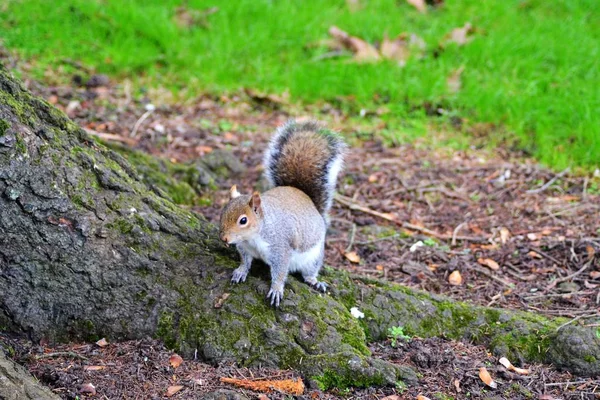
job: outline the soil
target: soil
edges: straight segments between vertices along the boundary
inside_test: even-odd
[[[477,304],[525,310],[568,318],[571,324],[600,325],[600,177],[553,172],[508,150],[472,148],[467,150],[434,149],[418,143],[384,146],[378,134],[382,123],[374,120],[370,133],[352,126],[345,114],[329,105],[304,111],[344,134],[352,144],[332,212],[332,223],[326,247],[326,265],[392,281]],[[217,182],[218,190],[202,194],[212,204],[193,208],[215,223],[232,183],[245,193],[256,187],[261,174],[260,162],[265,144],[275,127],[284,122],[295,107],[281,103],[281,99],[249,92],[227,97],[208,97],[172,106],[170,92],[131,93],[126,83],[115,84],[105,79],[96,79],[101,85],[76,84],[47,87],[28,79],[25,85],[61,109],[93,135],[110,142],[115,141],[176,162],[188,162],[220,148],[231,152],[249,168],[242,175]],[[63,398],[149,399],[164,398],[169,386],[183,385],[173,399],[191,399],[218,389],[233,389],[251,399],[260,394],[218,382],[220,377],[281,379],[296,377],[295,372],[240,368],[233,365],[210,366],[196,360],[186,360],[175,369],[168,362],[173,353],[154,340],[107,344],[104,348],[90,343],[53,346],[5,337],[1,339],[15,350],[13,356]],[[315,399],[345,398],[376,399],[416,398],[419,394],[430,398],[557,399],[591,399],[600,397],[600,380],[577,378],[546,365],[520,365],[518,360],[510,361],[531,371],[526,375],[510,372],[482,347],[443,339],[400,338],[370,345],[377,357],[413,366],[420,375],[418,387],[370,388],[323,392],[314,389],[296,398]],[[479,377],[480,367],[485,367],[497,384],[497,390],[486,386]],[[93,383],[96,395],[82,393],[82,384]],[[268,399],[289,398],[281,393],[269,393]],[[450,284],[460,274],[461,284]],[[89,371],[86,366],[103,366]]]

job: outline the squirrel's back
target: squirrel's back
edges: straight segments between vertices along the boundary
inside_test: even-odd
[[[270,143],[264,158],[265,174],[270,184],[275,187],[282,186],[291,186],[300,190],[310,197],[318,211],[327,220],[327,216],[332,204],[337,177],[343,165],[343,159],[346,146],[340,136],[322,127],[318,123],[313,121],[298,123],[291,120],[277,130]]]

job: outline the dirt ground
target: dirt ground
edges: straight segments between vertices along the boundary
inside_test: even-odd
[[[569,318],[569,323],[600,326],[600,177],[572,175],[569,171],[555,173],[506,150],[432,150],[418,143],[384,147],[377,134],[381,123],[374,118],[372,131],[357,130],[336,107],[328,105],[304,111],[344,134],[353,145],[348,156],[346,168],[338,186],[339,194],[332,211],[332,224],[326,247],[326,265],[392,281],[477,304],[525,310]],[[275,127],[289,118],[277,99],[250,92],[232,97],[206,98],[178,106],[159,105],[160,99],[168,99],[168,92],[150,92],[147,96],[131,95],[126,83],[114,84],[102,80],[49,88],[28,79],[27,86],[63,110],[91,134],[180,162],[189,162],[219,148],[230,151],[248,167],[241,176],[217,182],[219,190],[204,194],[213,204],[193,208],[215,222],[232,184],[237,184],[240,191],[252,191],[261,174],[260,163],[265,143]],[[176,369],[168,363],[172,353],[154,340],[107,344],[104,348],[92,343],[50,347],[13,338],[3,338],[16,349],[14,357],[63,398],[150,399],[164,398],[169,386],[183,386],[173,399],[191,399],[218,389],[233,389],[249,398],[259,398],[259,393],[235,388],[219,382],[220,377],[281,379],[296,377],[295,372],[240,368],[233,365],[210,366],[194,360],[185,360]],[[313,390],[295,398],[312,399],[414,399],[420,394],[432,399],[589,399],[600,398],[600,380],[575,377],[546,365],[522,365],[531,372],[527,375],[507,371],[482,347],[450,340],[410,338],[370,344],[375,356],[413,366],[420,376],[418,387],[371,388],[324,392]],[[488,388],[479,377],[480,367],[485,367],[499,386],[495,389]],[[86,383],[94,384],[96,395],[85,394]],[[281,393],[269,393],[268,399],[290,398]]]

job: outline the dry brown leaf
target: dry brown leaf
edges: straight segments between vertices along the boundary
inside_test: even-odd
[[[377,174],[371,174],[368,178],[368,182],[371,183],[375,183],[378,181],[378,177]]]
[[[497,270],[500,268],[499,264],[495,261],[491,259],[487,258],[480,258],[476,261],[478,261],[478,263],[489,268],[493,270]]]
[[[382,400],[400,400],[400,397],[397,395],[390,395],[388,396],[387,396],[381,399]]]
[[[404,66],[410,55],[410,51],[408,46],[408,42],[402,37],[402,35],[392,40],[385,36],[380,46],[380,53],[384,58],[392,60],[397,61],[399,66]]]
[[[350,262],[355,263],[360,263],[360,256],[354,251],[350,252],[348,252],[344,254],[345,258],[349,260]]]
[[[512,364],[506,357],[503,357],[499,359],[499,363],[509,370],[517,373],[523,375],[527,375],[531,372],[530,371],[526,369],[522,369],[514,366]]]
[[[458,44],[460,46],[464,45],[471,41],[474,30],[471,23],[467,22],[463,27],[453,29],[446,37],[446,41]]]
[[[507,243],[509,238],[510,238],[510,232],[506,227],[502,227],[500,230],[500,234],[501,242],[503,245]]]
[[[592,279],[596,279],[600,278],[600,271],[591,271],[589,274]]]
[[[222,307],[224,303],[230,295],[230,293],[225,293],[219,297],[215,300],[214,307],[214,308],[218,308],[217,309]]]
[[[596,252],[594,248],[590,245],[586,245],[586,251],[589,259],[592,259],[595,255]]]
[[[269,397],[267,395],[263,394],[259,394],[257,398],[259,400],[269,400]]]
[[[171,397],[173,396],[184,388],[184,386],[178,385],[168,386],[165,396],[166,394],[166,397]]]
[[[361,5],[359,0],[346,0],[346,3],[350,11],[353,12],[359,11],[361,9]]]
[[[449,284],[456,286],[461,285],[463,281],[462,277],[459,271],[457,270],[455,270],[449,275],[448,280]]]
[[[81,392],[79,393],[86,393],[84,394],[94,395],[96,394],[96,390],[93,384],[91,383],[84,383],[86,384],[82,384],[79,391]]]
[[[543,258],[540,254],[534,251],[530,251],[529,250],[528,255],[533,258],[537,258],[539,259]]]
[[[384,266],[382,265],[376,265],[376,270],[379,271],[384,271]]]
[[[431,400],[427,397],[419,394],[416,399],[417,400]],[[398,398],[399,400],[399,397]]]
[[[461,67],[455,70],[448,76],[447,81],[447,86],[450,93],[458,93],[460,90],[462,85],[461,80],[461,75],[464,70],[464,66],[461,66]]]
[[[461,392],[460,384],[460,380],[458,379],[454,379],[453,383],[455,388],[458,394],[459,393]]]
[[[223,377],[219,379],[223,383],[228,383],[240,387],[256,391],[269,393],[273,391],[283,392],[288,394],[297,395],[302,395],[305,387],[301,378],[294,379],[276,380],[268,380],[256,381],[243,379],[227,378]]]
[[[419,12],[424,13],[428,12],[427,11],[426,3],[425,0],[406,0],[408,4],[409,4],[416,8]]]
[[[108,346],[109,343],[107,342],[105,338],[101,338],[103,339],[98,340],[95,344],[100,347],[104,347]]]
[[[479,376],[482,381],[488,386],[492,388],[497,388],[497,383],[493,380],[491,376],[485,367],[481,367],[479,371]]]
[[[177,354],[172,354],[169,359],[169,363],[173,368],[177,368],[178,367],[182,364],[183,360],[182,357]]]
[[[352,36],[333,25],[329,30],[329,34],[354,53],[354,59],[357,61],[378,61],[381,57],[379,53],[375,47],[363,40]]]
[[[105,366],[93,365],[89,366],[84,366],[84,371],[97,371],[105,369]]]

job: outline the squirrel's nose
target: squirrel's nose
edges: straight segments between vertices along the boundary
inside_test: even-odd
[[[220,234],[220,239],[226,243],[230,242],[229,241],[229,239],[227,235],[223,233]]]

